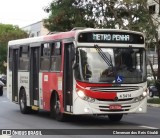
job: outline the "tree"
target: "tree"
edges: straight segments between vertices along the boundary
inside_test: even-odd
[[[5,24],[0,24],[0,73],[6,73],[6,66],[5,68],[4,63],[8,62],[7,61],[7,47],[8,41],[22,38],[28,37],[28,35],[25,31],[21,30],[18,26],[16,26]]]
[[[85,2],[82,0],[56,0],[51,3],[49,7],[45,9],[45,11],[50,13],[49,18],[44,20],[44,24],[47,29],[51,31],[65,31],[73,29],[75,27],[94,27],[94,19],[92,19],[93,15],[92,8],[93,8],[93,4],[90,2]]]

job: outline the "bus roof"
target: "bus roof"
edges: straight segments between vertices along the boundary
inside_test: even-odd
[[[47,35],[36,37],[28,38],[20,39],[9,41],[8,45],[10,46],[13,45],[21,45],[31,43],[41,42],[45,41],[58,40],[68,38],[74,37],[75,33],[75,31],[72,31],[68,32],[62,32],[54,34]]]
[[[104,32],[102,31],[119,32],[128,32],[138,34],[140,34],[144,36],[143,33],[135,31],[128,30],[114,29],[100,29],[88,28],[84,28],[86,29],[78,30],[74,29],[70,31],[66,32],[61,32],[53,34],[46,35],[37,37],[27,38],[15,40],[9,41],[8,45],[10,46],[17,45],[23,45],[31,43],[42,42],[44,42],[58,40],[70,38],[74,38],[76,34],[77,34],[81,32],[90,32],[94,31],[95,32],[100,31]]]

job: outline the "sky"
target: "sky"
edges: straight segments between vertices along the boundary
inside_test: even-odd
[[[8,24],[17,25],[20,27],[24,27],[37,22],[49,16],[49,14],[44,12],[43,8],[49,5],[52,0],[0,0],[0,23],[4,24]]]

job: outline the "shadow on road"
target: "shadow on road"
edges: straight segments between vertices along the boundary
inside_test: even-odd
[[[117,127],[118,130],[118,126],[123,126],[125,127],[130,126],[134,126],[132,127],[139,125],[139,124],[128,122],[124,121],[122,117],[122,120],[119,122],[113,122],[109,120],[107,115],[105,116],[100,116],[84,115],[69,115],[64,122],[60,122],[63,123],[74,125],[89,127],[90,126],[94,127],[99,126],[109,126],[115,128],[113,127]],[[44,118],[48,120],[50,120],[54,122],[54,121],[58,121],[50,117],[50,113],[45,111],[41,111],[37,114],[31,114],[33,115],[40,118]],[[127,115],[124,115],[124,119],[126,116]]]

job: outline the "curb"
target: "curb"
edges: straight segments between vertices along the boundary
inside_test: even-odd
[[[160,104],[153,104],[147,103],[147,106],[152,107],[159,107],[160,109]]]

